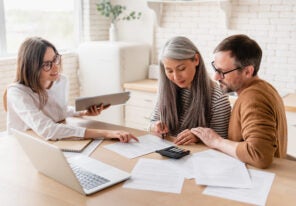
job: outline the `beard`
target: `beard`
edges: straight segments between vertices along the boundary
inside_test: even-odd
[[[227,84],[220,80],[219,81],[219,85],[221,89],[224,94],[235,92],[234,90],[230,88]]]

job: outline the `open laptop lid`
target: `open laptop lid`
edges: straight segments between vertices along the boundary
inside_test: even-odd
[[[31,136],[29,134],[12,129],[14,135],[18,141],[36,169],[47,176],[54,179],[59,182],[77,191],[80,193],[85,194],[80,184],[72,170],[69,165],[64,155],[61,150],[57,147],[39,139]]]

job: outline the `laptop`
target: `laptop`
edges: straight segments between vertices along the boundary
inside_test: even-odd
[[[41,140],[26,133],[15,130],[11,130],[36,169],[45,175],[85,195],[89,195],[103,189],[130,178],[130,174],[126,172],[91,158],[85,155],[77,155],[67,159],[58,147]]]

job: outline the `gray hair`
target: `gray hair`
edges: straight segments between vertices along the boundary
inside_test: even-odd
[[[177,59],[178,60],[190,59],[194,57],[196,53],[199,53],[197,48],[188,38],[180,36],[176,37],[175,37],[166,42],[160,54],[160,58],[158,59],[162,60],[165,58]]]
[[[195,44],[186,37],[178,36],[179,37],[174,37],[167,41],[162,49],[159,57],[160,61],[160,76],[159,87],[158,106],[160,114],[170,131],[174,132],[199,126],[208,127],[210,126],[211,109],[211,99],[213,84],[213,82],[208,75],[206,69],[203,59]],[[178,96],[179,87],[172,82],[166,77],[165,70],[162,60],[165,58],[180,60],[190,59],[193,61],[197,53],[199,57],[199,63],[196,67],[195,75],[192,82],[191,91],[192,97],[190,105],[186,112],[183,124],[181,126],[178,118],[178,114],[180,106],[180,100]]]

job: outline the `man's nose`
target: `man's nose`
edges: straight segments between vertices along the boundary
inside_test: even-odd
[[[220,74],[217,72],[215,72],[213,76],[213,79],[217,81],[221,80],[222,79]]]

